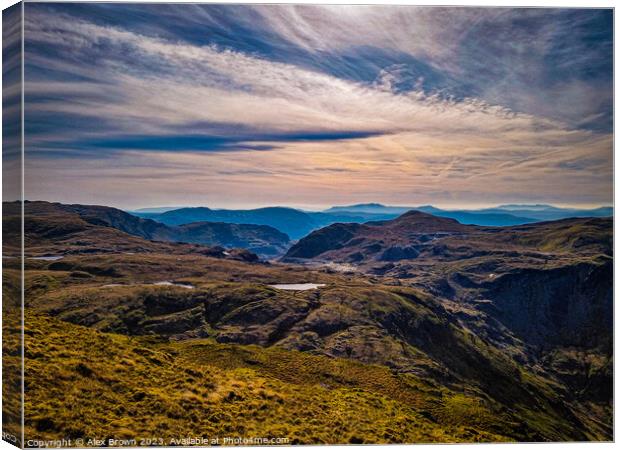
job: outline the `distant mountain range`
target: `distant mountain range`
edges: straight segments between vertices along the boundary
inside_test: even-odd
[[[489,208],[470,210],[465,209],[459,210],[447,210],[428,205],[411,207],[405,206],[386,206],[374,203],[339,206],[330,208],[324,212],[329,213],[386,214],[397,216],[412,210],[422,211],[441,217],[453,218],[464,224],[470,224],[490,226],[507,226],[549,220],[556,220],[574,217],[607,217],[613,215],[613,207],[602,207],[591,209],[561,208],[545,204],[510,204]]]
[[[383,220],[392,218],[400,214],[388,213],[341,212],[312,212],[283,207],[270,207],[248,210],[217,210],[204,207],[189,207],[158,213],[146,213],[138,211],[132,211],[131,213],[143,218],[148,218],[169,225],[181,225],[196,222],[220,222],[236,224],[243,224],[266,225],[274,228],[294,239],[302,238],[314,230],[338,222],[346,222],[361,223],[373,220]]]
[[[204,207],[175,209],[163,212],[138,212],[130,213],[111,207],[38,202],[26,202],[27,228],[40,240],[48,237],[65,236],[67,246],[74,240],[83,247],[76,247],[74,251],[79,252],[85,249],[84,242],[96,244],[98,236],[105,235],[109,246],[113,247],[116,241],[127,243],[127,239],[116,236],[110,228],[148,241],[171,242],[244,249],[269,260],[286,254],[290,257],[297,257],[296,253],[303,247],[303,257],[314,257],[305,254],[310,246],[314,253],[333,243],[331,237],[336,229],[337,241],[348,241],[349,235],[368,226],[374,226],[419,212],[434,218],[427,224],[431,230],[438,220],[457,228],[469,225],[510,227],[570,217],[593,217],[610,216],[614,211],[610,208],[601,208],[590,210],[563,209],[547,205],[505,205],[490,209],[473,211],[449,211],[429,206],[423,206],[412,209],[405,207],[380,205],[375,203],[333,207],[323,212],[312,212],[283,207],[273,207],[250,210],[215,210]],[[536,218],[515,215],[514,211],[524,212]],[[395,252],[392,257],[389,249],[386,258],[398,257]],[[290,247],[299,240],[299,244]],[[134,243],[139,247],[144,244]]]
[[[322,225],[315,222],[311,216],[304,212],[290,208],[278,207],[273,207],[248,210],[215,210],[205,207],[188,207],[160,213],[147,213],[133,212],[136,216],[152,219],[167,225],[175,226],[197,222],[220,222],[232,224],[243,224],[264,225],[272,227],[296,240]]]
[[[148,214],[152,213],[157,214],[162,213],[173,210],[184,208],[184,206],[171,206],[167,207],[162,207],[140,208],[134,211],[130,211],[133,213],[144,213]]]
[[[148,208],[130,212],[139,217],[152,219],[164,224],[176,226],[196,222],[220,222],[238,224],[268,225],[296,240],[308,235],[310,232],[335,223],[362,223],[393,219],[411,210],[416,210],[442,217],[454,219],[463,224],[486,226],[509,226],[574,217],[604,217],[613,215],[613,208],[607,207],[592,209],[580,209],[560,208],[549,205],[502,205],[492,208],[473,210],[445,210],[429,205],[413,207],[403,206],[387,206],[376,203],[367,203],[345,206],[335,206],[320,212],[307,211],[285,207],[270,207],[247,210],[212,209],[205,207],[188,207],[176,209],[160,208]]]

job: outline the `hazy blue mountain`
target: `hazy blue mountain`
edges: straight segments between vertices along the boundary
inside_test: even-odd
[[[535,222],[537,219],[509,213],[501,210],[484,212],[480,211],[454,210],[442,210],[431,205],[415,206],[408,207],[404,206],[386,206],[375,203],[361,204],[347,206],[339,206],[331,208],[325,211],[326,213],[335,212],[339,214],[365,214],[366,221],[377,220],[389,220],[397,217],[400,215],[412,210],[420,211],[440,217],[451,218],[456,220],[464,224],[472,224],[486,226],[509,226]]]
[[[127,210],[128,213],[133,214],[139,213],[140,214],[160,214],[165,212],[182,208],[184,208],[184,206],[170,206],[166,207],[151,207],[141,208],[134,210]]]
[[[533,218],[517,216],[512,214],[497,212],[499,213],[489,212],[482,213],[474,211],[447,211],[437,210],[432,212],[432,214],[438,217],[452,218],[463,224],[479,225],[484,226],[511,226],[537,222],[537,220]],[[429,213],[423,210],[421,211]]]
[[[362,223],[370,221],[389,220],[401,214],[393,213],[378,213],[356,212],[351,212],[343,211],[341,212],[307,212],[314,219],[316,224],[320,227],[339,222],[346,223]]]
[[[495,208],[489,208],[476,211],[478,213],[505,213],[529,217],[538,221],[557,220],[567,218],[590,217],[608,217],[613,215],[613,207],[602,207],[590,209],[561,208],[548,205],[535,204],[537,205],[501,205]]]
[[[313,230],[321,226],[307,213],[296,209],[283,207],[270,207],[248,210],[236,210],[212,209],[205,207],[192,207],[168,211],[158,215],[148,215],[153,219],[168,225],[179,225],[202,221],[241,224],[268,225],[288,235],[293,239],[297,239],[306,235]]]
[[[511,226],[549,220],[555,220],[572,217],[605,217],[613,214],[613,208],[601,208],[586,210],[559,208],[549,205],[502,205],[497,207],[477,210],[444,210],[431,205],[413,206],[388,206],[377,203],[366,203],[344,206],[335,206],[320,212],[305,211],[287,207],[269,207],[247,210],[211,209],[207,207],[187,207],[156,213],[152,207],[132,212],[137,216],[152,219],[164,224],[177,226],[197,222],[219,222],[235,224],[268,225],[286,234],[293,240],[299,239],[318,229],[336,223],[364,223],[374,221],[391,220],[411,210],[420,211],[440,217],[454,219],[463,224],[487,226]]]
[[[386,206],[376,203],[369,203],[346,206],[339,206],[328,209],[326,212],[336,211],[340,214],[354,214],[367,213],[392,215],[393,218],[410,210],[416,210],[442,217],[453,218],[464,224],[472,224],[486,226],[509,226],[542,221],[582,217],[607,217],[613,215],[613,207],[603,207],[591,209],[561,208],[545,204],[511,204],[501,205],[497,207],[474,210],[445,210],[429,205],[408,207],[404,206]]]
[[[328,214],[335,213],[355,213],[378,214],[394,214],[399,215],[412,209],[414,207],[398,206],[387,206],[377,203],[367,203],[363,204],[359,204],[344,206],[335,206],[323,211]]]
[[[193,207],[191,208],[183,208],[158,214],[147,212],[134,214],[144,218],[149,218],[168,225],[179,225],[206,221],[239,224],[268,225],[288,235],[293,239],[298,239],[305,236],[314,230],[338,222],[348,222],[361,223],[374,220],[388,220],[399,214],[373,214],[354,212],[331,213],[319,212],[308,212],[286,207],[270,207],[248,210],[234,210],[212,209],[205,207]]]
[[[493,209],[499,209],[515,211],[516,210],[535,210],[540,211],[550,209],[559,209],[551,205],[545,204],[503,204],[505,205],[500,205]]]

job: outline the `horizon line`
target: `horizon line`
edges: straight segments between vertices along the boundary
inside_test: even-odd
[[[474,204],[464,205],[460,207],[438,203],[424,203],[416,205],[396,204],[391,204],[374,201],[368,201],[343,204],[315,205],[266,204],[259,204],[239,206],[230,205],[226,206],[208,206],[204,204],[168,205],[124,207],[103,203],[94,203],[57,201],[37,199],[36,200],[24,199],[25,202],[42,202],[72,204],[78,204],[96,206],[105,206],[119,209],[126,212],[133,212],[148,209],[158,209],[169,208],[173,209],[192,208],[206,208],[214,210],[251,210],[269,208],[286,208],[311,212],[321,212],[331,208],[341,208],[362,205],[380,205],[387,208],[409,208],[414,209],[424,207],[433,207],[447,211],[459,211],[463,210],[472,211],[497,208],[508,205],[531,206],[548,206],[557,208],[572,209],[583,209],[587,210],[603,208],[614,208],[614,203],[598,203],[578,204],[556,203],[540,201],[535,202],[515,201],[509,201],[498,203]],[[13,200],[3,200],[3,203],[10,202],[20,201],[20,199]]]

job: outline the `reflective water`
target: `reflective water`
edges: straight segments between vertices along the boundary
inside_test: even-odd
[[[137,285],[144,285],[167,286],[174,286],[183,288],[188,289],[195,289],[195,286],[187,284],[179,283],[168,281],[160,281],[162,282],[148,283],[142,283]],[[106,284],[101,287],[107,288],[111,287],[132,286],[136,286],[136,284]]]
[[[299,284],[281,284],[269,285],[269,286],[277,289],[288,290],[292,290],[301,291],[310,290],[325,286],[325,284],[307,283],[303,283]]]

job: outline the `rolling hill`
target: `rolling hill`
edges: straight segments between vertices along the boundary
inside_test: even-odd
[[[183,208],[165,212],[160,214],[149,214],[148,216],[159,222],[169,225],[180,225],[195,222],[219,222],[235,224],[243,224],[264,225],[272,227],[294,239],[304,236],[317,227],[315,221],[307,213],[291,208],[274,207],[249,210],[215,210],[204,207],[196,207],[194,208]]]
[[[444,210],[430,205],[422,206],[386,206],[376,203],[367,203],[344,206],[335,206],[320,212],[302,210],[284,207],[273,207],[245,210],[212,209],[204,207],[172,208],[153,208],[131,212],[137,216],[152,219],[161,223],[173,226],[203,221],[245,224],[268,225],[288,235],[294,240],[301,239],[313,231],[335,223],[363,223],[373,221],[393,219],[411,210],[426,212],[435,216],[454,219],[463,224],[487,226],[510,226],[575,217],[606,217],[613,214],[613,209],[608,207],[587,210],[559,208],[548,205],[507,205],[477,210]]]
[[[375,203],[339,206],[327,209],[325,213],[372,214],[386,214],[394,218],[411,210],[422,211],[436,216],[455,219],[464,224],[470,224],[486,226],[508,226],[545,221],[584,217],[609,217],[613,215],[613,207],[603,207],[591,209],[563,208],[542,204],[531,205],[525,204],[512,204],[502,205],[492,208],[452,210],[441,209],[430,205],[420,206],[386,206]]]
[[[484,227],[460,224],[456,221],[416,211],[411,211],[394,220],[361,224],[335,224],[314,232],[291,247],[283,259],[318,266],[325,264],[345,264],[362,273],[383,277],[383,282],[413,286],[463,305],[468,304],[476,311],[487,314],[528,345],[550,347],[554,345],[601,349],[610,344],[609,338],[612,327],[612,220],[608,218],[579,218],[509,227]],[[506,337],[499,329],[489,335]]]
[[[522,225],[511,227],[486,227],[463,224],[454,219],[441,217],[418,211],[410,211],[393,220],[370,222],[364,224],[338,223],[315,231],[292,246],[284,256],[285,260],[319,258],[327,261],[365,263],[376,261],[388,261],[411,260],[427,256],[435,259],[468,258],[498,251],[542,251],[553,250],[590,251],[611,254],[611,218],[582,218]]]
[[[276,418],[285,435],[303,442],[335,442],[345,431],[353,442],[386,442],[409,439],[484,441],[503,440],[586,440],[607,437],[611,386],[610,362],[604,346],[611,329],[599,322],[601,345],[565,347],[561,341],[541,352],[534,341],[524,340],[519,328],[508,328],[493,311],[411,287],[399,286],[361,275],[347,275],[278,264],[253,264],[201,255],[171,255],[152,253],[137,255],[70,255],[58,261],[26,260],[26,307],[28,312],[27,365],[33,388],[27,408],[27,425],[34,436],[55,437],[67,432],[77,422],[63,396],[53,394],[77,383],[83,387],[67,400],[88,409],[90,420],[82,425],[88,431],[128,437],[139,435],[146,422],[170,438],[164,427],[181,426],[190,431],[196,422],[220,435],[236,416],[247,432],[268,429]],[[325,388],[333,395],[348,395],[347,409],[377,425],[364,425],[356,420],[346,421],[334,435],[323,435],[324,423],[303,421],[303,411],[327,408],[339,415],[341,402],[322,403]],[[303,292],[275,289],[270,284],[316,281],[326,287]],[[193,406],[179,409],[203,417],[197,422],[173,408],[184,405],[182,392],[193,392]],[[121,412],[111,404],[136,412],[120,429],[110,425]],[[264,377],[272,381],[271,396],[257,398],[250,386],[262,386]],[[404,423],[395,430],[392,402],[397,398]],[[117,368],[101,362],[101,354],[115,360],[132,361]],[[222,422],[211,420],[206,412],[215,410],[230,418]],[[583,318],[569,309],[566,314],[584,321],[592,319],[590,312]],[[192,371],[174,376],[173,366]],[[242,418],[235,411],[254,411],[258,412]],[[179,284],[157,285],[159,280],[169,280]],[[540,326],[544,318],[528,320]],[[45,369],[53,359],[54,371]],[[573,321],[571,333],[580,328]],[[104,380],[115,378],[114,387]],[[152,376],[137,384],[148,372]],[[289,412],[283,417],[281,405]]]
[[[140,218],[114,208],[99,206],[71,205],[43,202],[25,202],[25,223],[26,239],[30,249],[35,252],[40,245],[50,241],[57,244],[59,253],[82,253],[96,251],[137,251],[141,249],[156,248],[160,250],[165,247],[164,242],[178,242],[230,248],[241,248],[255,252],[265,257],[272,257],[282,254],[288,247],[289,237],[273,228],[266,226],[202,222],[173,227],[148,219]],[[5,203],[4,225],[11,232],[17,232],[20,225],[19,211],[17,203]]]
[[[613,387],[613,268],[611,219],[588,218],[501,227],[467,225],[414,210],[394,219],[361,224],[337,223],[311,233],[290,249],[283,262],[260,262],[250,255],[196,244],[150,240],[172,226],[127,216],[112,208],[37,203],[27,205],[26,255],[63,255],[61,259],[25,259],[26,360],[29,388],[25,412],[28,437],[47,439],[88,434],[127,439],[139,437],[148,429],[167,439],[206,430],[212,435],[254,436],[270,432],[299,443],[475,442],[605,440],[612,437]],[[18,340],[7,345],[5,371],[19,371],[18,334],[10,332],[20,323],[5,311],[4,332]],[[17,257],[3,260],[8,306],[18,283],[22,263]],[[18,231],[14,217],[5,218],[5,240]],[[281,285],[314,283],[315,289],[299,290]],[[5,409],[11,415],[15,406],[7,402]]]

